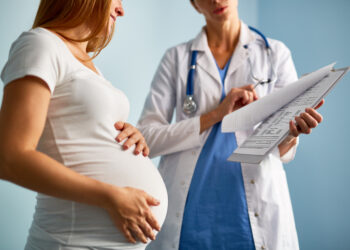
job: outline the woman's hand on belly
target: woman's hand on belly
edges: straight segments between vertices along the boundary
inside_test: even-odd
[[[115,138],[117,142],[121,142],[126,139],[128,139],[124,142],[123,147],[125,149],[129,149],[131,146],[136,145],[134,152],[137,155],[142,152],[144,156],[148,156],[149,154],[149,148],[143,136],[139,130],[130,124],[120,121],[115,123],[115,125],[114,125],[116,129],[121,131],[119,135]]]
[[[129,187],[125,187],[121,188],[113,186],[108,196],[109,200],[106,205],[106,209],[112,218],[115,224],[119,229],[131,243],[136,243],[136,237],[144,243],[147,243],[147,237],[155,241],[155,234],[153,233],[153,229],[159,231],[160,227],[149,206],[158,206],[161,202],[141,190]]]

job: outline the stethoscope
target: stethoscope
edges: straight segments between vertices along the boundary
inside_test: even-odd
[[[186,95],[183,105],[183,110],[185,114],[190,115],[194,113],[197,109],[197,104],[195,100],[193,95],[194,91],[193,87],[195,70],[196,70],[196,64],[198,51],[192,51],[191,61],[190,68],[188,74],[187,80]],[[264,41],[267,55],[270,65],[270,72],[268,77],[264,79],[256,76],[253,71],[253,65],[250,57],[248,57],[248,61],[250,68],[250,75],[255,83],[254,88],[261,84],[268,84],[274,81],[278,77],[274,69],[272,61],[272,50],[268,41],[265,35],[258,30],[254,28],[249,26],[249,29],[261,36]],[[247,44],[242,46],[249,51],[249,45]]]

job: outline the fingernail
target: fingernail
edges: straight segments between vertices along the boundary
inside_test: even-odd
[[[135,151],[135,153],[137,156],[140,152],[139,151]]]
[[[128,146],[126,145],[124,145],[124,149],[128,149]]]

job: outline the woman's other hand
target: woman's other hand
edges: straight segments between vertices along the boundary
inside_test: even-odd
[[[321,123],[323,119],[322,115],[317,112],[316,110],[324,104],[324,98],[314,109],[312,108],[306,108],[305,111],[298,116],[295,117],[295,123],[291,120],[289,124],[290,130],[289,134],[295,137],[297,137],[301,134],[310,134],[312,131],[312,129],[317,127],[319,123]]]
[[[161,203],[156,199],[145,192],[141,190],[129,187],[120,188],[113,186],[108,196],[109,198],[105,207],[117,227],[131,243],[136,243],[137,237],[142,243],[147,243],[148,239],[155,240],[155,236],[153,229],[159,231],[160,227],[150,208],[152,206],[157,206]]]
[[[289,135],[282,142],[279,146],[280,156],[282,156],[288,152],[296,143],[296,138],[301,134],[310,134],[312,131],[312,129],[317,127],[319,123],[321,123],[323,119],[322,115],[317,112],[316,109],[320,108],[324,103],[324,99],[314,108],[306,108],[305,111],[298,116],[295,117],[295,122],[290,120],[289,125]]]
[[[115,138],[117,142],[120,142],[126,139],[128,139],[124,142],[123,147],[125,150],[130,148],[131,146],[136,145],[134,152],[137,155],[142,152],[144,156],[148,156],[149,154],[149,148],[143,136],[139,130],[130,124],[120,121],[114,124],[114,125],[116,129],[121,131],[119,135]]]

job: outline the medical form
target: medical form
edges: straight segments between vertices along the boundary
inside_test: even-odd
[[[305,76],[298,81],[268,96],[257,101],[241,109],[240,113],[234,112],[224,119],[223,124],[223,132],[232,132],[243,128],[240,126],[246,126],[245,128],[256,125],[259,118],[261,123],[255,130],[252,135],[247,138],[233,153],[228,160],[249,163],[259,163],[288,135],[289,129],[289,121],[294,119],[294,117],[304,112],[305,108],[316,106],[344,76],[349,71],[350,67],[336,70],[332,70],[333,64]],[[247,124],[235,124],[231,123],[232,119],[236,121],[245,121]],[[274,99],[279,100],[279,103],[270,104]],[[293,99],[285,104],[280,100],[289,100]],[[253,108],[248,106],[255,104]],[[267,118],[261,117],[262,116],[267,116]]]

